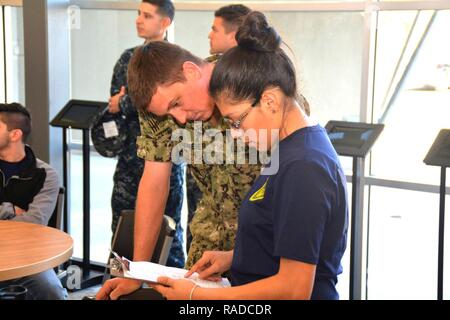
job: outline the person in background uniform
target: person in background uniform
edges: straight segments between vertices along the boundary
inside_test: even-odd
[[[219,8],[214,14],[215,17],[208,37],[210,41],[210,53],[213,55],[219,55],[236,46],[237,44],[235,37],[236,33],[244,20],[246,15],[251,11],[248,7],[240,4],[233,4]]]
[[[136,137],[140,135],[140,130],[138,114],[127,92],[127,70],[134,48],[126,49],[115,65],[111,85],[109,110],[98,118],[91,131],[92,140],[97,151],[102,155],[108,157],[119,157],[114,175],[114,184],[111,201],[112,211],[112,230],[114,234],[120,214],[123,210],[135,210],[138,185],[143,172],[144,162],[141,158],[137,157],[136,144]],[[145,39],[145,43],[152,41],[163,40],[167,30],[174,18],[174,6],[170,0],[144,0],[140,5],[136,25],[138,36]],[[173,165],[170,180],[170,190],[165,209],[165,214],[173,218],[177,224],[177,228],[168,259],[167,266],[182,267],[185,263],[183,244],[183,230],[180,222],[183,197],[183,181],[184,167],[180,165]]]
[[[185,267],[189,269],[207,250],[229,250],[233,249],[237,226],[237,214],[239,205],[260,172],[260,164],[250,164],[248,160],[249,150],[237,150],[237,145],[231,137],[226,134],[227,125],[216,108],[213,100],[208,93],[208,87],[214,64],[207,62],[176,45],[161,41],[156,41],[136,49],[128,67],[128,76],[129,92],[134,105],[138,108],[141,125],[141,136],[137,138],[138,155],[145,160],[145,167],[138,193],[136,222],[140,229],[136,230],[134,240],[135,260],[145,260],[152,253],[158,233],[158,226],[149,231],[150,222],[162,220],[162,204],[167,196],[167,182],[172,162],[178,160],[173,157],[173,152],[180,144],[179,140],[172,140],[172,134],[180,129],[187,134],[191,142],[214,128],[216,136],[223,138],[226,143],[215,151],[219,159],[228,147],[233,150],[235,157],[244,157],[248,159],[243,164],[229,163],[206,163],[203,157],[198,163],[195,159],[195,151],[199,147],[192,143],[188,148],[192,156],[191,160],[185,159],[202,194],[189,228],[192,234],[192,239]],[[140,287],[141,281],[126,279],[113,279],[106,282],[97,294],[96,299],[116,299],[120,296],[134,291]],[[203,140],[202,151],[209,147],[208,141]],[[160,205],[156,206],[155,199],[159,199]],[[154,202],[147,201],[150,197]]]
[[[237,45],[235,38],[235,35],[244,18],[251,10],[246,6],[239,4],[233,4],[219,8],[214,14],[215,16],[211,31],[208,36],[210,40],[210,50],[211,56],[205,59],[205,61],[213,63],[218,59],[220,54]],[[201,192],[194,179],[193,174],[191,171],[192,167],[188,166],[186,170],[187,201],[188,203],[188,224],[190,223],[194,215],[198,202],[201,198]],[[192,238],[189,227],[187,228],[186,239],[187,248],[190,248],[190,245]]]
[[[189,277],[195,272],[200,272],[200,278],[208,278],[231,268],[231,288],[201,288],[186,279],[179,280],[161,277],[157,280],[162,284],[152,286],[168,299],[339,299],[336,289],[337,277],[342,271],[341,262],[346,246],[348,223],[348,208],[345,176],[337,154],[332,145],[324,128],[314,122],[307,114],[297,92],[296,73],[291,60],[280,47],[281,39],[262,13],[255,11],[250,13],[236,35],[238,46],[226,52],[217,64],[211,78],[209,90],[223,116],[229,119],[229,125],[236,135],[261,150],[269,148],[272,152],[272,161],[278,163],[278,171],[269,173],[266,166],[240,206],[238,229],[234,250],[205,252],[202,257],[185,276]],[[245,134],[249,130],[258,130],[259,134],[252,137]],[[272,130],[279,132],[279,139],[272,139]]]
[[[58,175],[55,170],[46,163],[36,158],[31,148],[24,143],[31,132],[31,117],[27,109],[17,103],[0,104],[0,220],[7,220],[47,225],[55,208],[60,186]],[[27,288],[27,300],[60,300],[67,299],[67,292],[62,286],[53,269],[50,269],[40,273],[16,279],[0,282],[0,288],[12,285],[21,285]]]

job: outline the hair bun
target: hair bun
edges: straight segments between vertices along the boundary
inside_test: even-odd
[[[246,17],[243,23],[236,34],[236,40],[239,46],[251,50],[266,52],[271,52],[275,51],[280,47],[281,39],[277,32],[269,24],[264,14],[257,11],[251,11]]]

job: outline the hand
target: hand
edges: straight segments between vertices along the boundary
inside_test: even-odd
[[[233,255],[233,250],[229,251],[205,251],[202,256],[191,268],[185,275],[186,278],[190,276],[195,272],[199,272],[199,278],[204,279],[216,281],[220,280],[220,274],[230,269],[232,261]]]
[[[195,285],[194,283],[188,280],[181,279],[177,280],[166,277],[160,277],[156,280],[161,284],[152,284],[151,287],[157,291],[168,300],[189,300],[191,291]]]
[[[115,278],[105,282],[101,289],[100,289],[96,295],[96,300],[106,300],[110,299],[113,300],[117,300],[120,296],[129,294],[135,291],[141,287],[141,281],[134,280],[130,279],[119,278]]]
[[[18,216],[24,214],[26,211],[23,209],[17,206],[14,206],[14,208],[16,216]]]
[[[126,93],[125,88],[126,87],[122,86],[120,92],[113,96],[109,99],[109,110],[107,110],[111,113],[116,113],[120,111],[120,108],[119,103],[120,105],[120,100]]]

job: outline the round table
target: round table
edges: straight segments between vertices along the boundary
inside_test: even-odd
[[[73,240],[68,234],[56,229],[36,224],[11,221],[0,221],[0,281],[4,281],[38,273],[55,267],[65,262],[71,257],[73,250]]]

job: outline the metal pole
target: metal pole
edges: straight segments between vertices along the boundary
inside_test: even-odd
[[[63,217],[63,231],[67,233],[69,229],[68,208],[68,154],[67,131],[67,129],[62,127],[63,155],[63,186],[65,190],[64,196]]]
[[[352,195],[351,223],[350,230],[350,281],[349,300],[361,300],[362,280],[362,230],[363,226],[362,215],[362,200],[361,198],[363,193],[361,189],[361,181],[362,169],[364,165],[364,159],[353,157]]]
[[[438,295],[438,300],[443,300],[443,282],[444,260],[444,237],[445,207],[446,185],[446,167],[441,167],[441,175],[440,194],[440,198],[439,221],[439,234],[438,257],[438,287],[437,291]]]
[[[89,158],[90,154],[89,145],[89,130],[83,129],[83,136],[82,140],[83,156],[83,277],[87,277],[89,275],[90,265],[90,174],[89,176],[90,168],[90,163]]]
[[[353,164],[352,187],[352,199],[351,222],[351,229],[350,235],[351,239],[350,248],[350,288],[349,299],[352,300],[354,299],[354,279],[355,267],[354,265],[355,261],[354,257],[355,247],[355,239],[354,235],[356,219],[356,212],[357,192],[358,188],[357,187],[357,158],[353,156]]]

